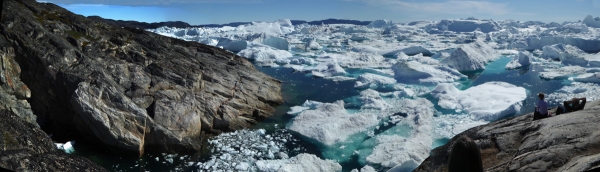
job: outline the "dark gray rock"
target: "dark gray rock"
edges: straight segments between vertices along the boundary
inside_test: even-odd
[[[280,82],[256,70],[250,62],[234,54],[212,46],[165,37],[138,29],[117,27],[97,20],[91,20],[49,3],[38,3],[33,0],[5,0],[4,5],[4,15],[0,24],[0,40],[7,48],[4,58],[15,61],[11,65],[21,67],[22,73],[14,72],[29,88],[31,92],[17,90],[12,93],[17,101],[30,95],[29,102],[43,127],[59,127],[53,131],[74,131],[92,142],[102,143],[112,151],[138,156],[147,150],[158,152],[199,151],[202,133],[220,133],[248,127],[269,116],[274,110],[273,106],[283,103],[280,92]],[[55,137],[60,139],[62,132],[56,132]]]
[[[105,169],[85,158],[73,155],[69,155],[57,149],[50,138],[37,126],[20,118],[10,111],[6,110],[0,110],[0,167],[11,170],[18,171],[106,171]]]
[[[449,143],[433,150],[430,156],[414,171],[447,171],[447,163],[451,147],[458,139],[464,136],[472,138],[480,146],[485,171],[583,171],[598,168],[600,160],[600,125],[596,125],[600,120],[600,101],[587,102],[585,109],[544,119],[533,121],[533,114],[528,114],[487,124],[472,128],[454,137]]]

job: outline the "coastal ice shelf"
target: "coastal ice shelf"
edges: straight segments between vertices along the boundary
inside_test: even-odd
[[[417,167],[429,154],[432,149],[466,129],[527,111],[525,106],[539,86],[526,82],[493,80],[478,84],[478,77],[494,76],[512,72],[516,75],[535,74],[531,79],[541,83],[557,83],[561,86],[547,93],[550,104],[555,105],[571,97],[586,97],[590,101],[597,99],[600,91],[600,19],[587,16],[583,21],[558,23],[483,20],[472,18],[456,20],[428,21],[419,21],[407,23],[395,23],[385,20],[377,20],[366,26],[346,24],[318,25],[294,25],[288,20],[278,20],[274,22],[256,22],[236,27],[208,28],[175,28],[163,27],[149,31],[168,36],[215,46],[228,50],[250,60],[257,66],[279,68],[285,68],[324,80],[353,82],[358,92],[347,99],[330,102],[319,102],[311,100],[291,107],[287,114],[293,117],[282,130],[289,134],[266,133],[262,130],[247,130],[224,134],[209,142],[214,145],[213,158],[206,162],[189,162],[189,166],[197,166],[200,170],[267,171],[340,171],[347,162],[359,162],[360,168],[343,170],[362,171],[410,171]],[[285,144],[293,141],[290,133],[300,135],[304,141],[314,143],[321,152],[320,156],[304,153],[300,150],[295,150],[296,156],[288,156],[292,150],[285,149]]]

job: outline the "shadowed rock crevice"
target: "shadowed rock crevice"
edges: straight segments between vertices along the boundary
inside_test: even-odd
[[[0,110],[0,167],[10,170],[19,171],[106,171],[105,169],[87,159],[73,155],[68,155],[56,148],[49,136],[44,133],[40,128],[16,115],[12,112],[7,110]]]
[[[6,0],[4,4],[4,15],[1,22],[0,44],[4,45],[2,58],[12,62],[10,70],[12,85],[1,83],[12,88],[10,102],[22,102],[10,106],[14,113],[34,122],[36,115],[42,128],[55,135],[55,139],[66,139],[75,135],[84,137],[91,142],[102,143],[108,148],[116,152],[139,156],[146,150],[159,152],[196,151],[200,149],[203,133],[217,133],[245,128],[270,115],[274,110],[273,106],[281,104],[280,82],[256,70],[252,64],[243,58],[216,47],[166,37],[133,28],[122,28],[74,14],[53,4],[37,2],[33,0]]]

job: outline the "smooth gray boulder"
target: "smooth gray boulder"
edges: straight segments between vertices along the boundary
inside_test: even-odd
[[[39,3],[33,0],[4,0],[5,14],[0,24],[0,42],[4,47],[2,59],[11,63],[3,63],[13,67],[9,70],[11,78],[0,83],[2,87],[9,86],[10,102],[22,102],[23,105],[7,106],[16,113],[34,112],[42,125],[58,138],[68,137],[62,131],[73,132],[91,142],[101,143],[108,149],[121,154],[140,156],[146,150],[161,152],[197,151],[202,147],[201,140],[204,134],[215,134],[248,127],[271,115],[275,106],[283,103],[280,92],[281,82],[259,71],[249,62],[241,57],[216,47],[166,37],[135,28],[119,27],[97,20],[92,20],[72,13],[52,3]],[[24,84],[16,84],[19,77]]]
[[[600,120],[600,101],[588,102],[583,110],[564,114],[534,121],[532,113],[494,122],[473,128],[459,134],[446,144],[433,150],[430,156],[414,171],[442,171],[447,170],[448,157],[453,143],[463,136],[471,137],[477,144],[481,150],[481,154],[485,171],[585,171],[599,168],[600,157],[600,125],[597,125]]]

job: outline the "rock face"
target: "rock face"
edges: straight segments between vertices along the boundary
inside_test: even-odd
[[[12,112],[7,110],[0,110],[0,167],[5,169],[17,171],[106,171],[105,169],[87,159],[73,155],[69,155],[57,149],[50,138],[40,128],[16,115]]]
[[[270,115],[274,110],[273,105],[281,104],[280,82],[256,70],[250,62],[236,55],[215,47],[165,37],[134,28],[122,28],[76,15],[53,4],[37,2],[33,0],[6,0],[4,4],[0,42],[3,46],[2,55],[3,63],[2,87],[10,87],[7,94],[14,103],[6,109],[27,116],[32,109],[43,126],[57,126],[78,132],[92,142],[104,143],[111,150],[139,156],[147,149],[158,152],[189,151],[199,150],[201,133],[216,133],[245,128]],[[11,78],[5,80],[4,73],[8,73]],[[28,111],[26,97],[32,108]],[[19,75],[24,84],[19,85]],[[53,133],[57,138],[62,133]]]
[[[453,144],[463,136],[468,136],[476,142],[481,150],[481,154],[485,171],[584,171],[599,168],[600,158],[600,126],[596,125],[600,120],[600,101],[587,102],[585,109],[544,119],[533,121],[533,113],[503,120],[472,128],[456,136],[445,145],[434,149],[431,154],[415,171],[443,171],[447,170],[448,157]]]

